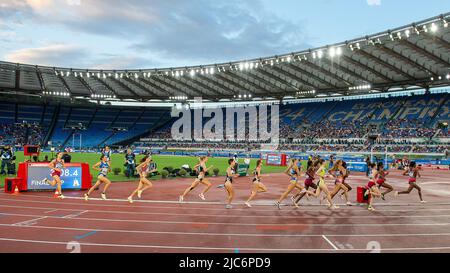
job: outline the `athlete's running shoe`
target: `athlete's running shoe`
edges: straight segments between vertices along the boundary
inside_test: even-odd
[[[183,196],[179,196],[179,203],[183,203],[184,199]]]
[[[103,200],[107,200],[106,194],[105,193],[101,193],[101,197]]]
[[[140,190],[138,190],[137,193],[138,198],[140,199],[142,194],[142,191]]]
[[[89,200],[89,198],[88,194],[84,194],[84,200],[87,201]]]
[[[249,202],[245,202],[245,205],[250,208],[252,207],[250,203]]]
[[[280,202],[277,201],[275,204],[279,210],[280,208],[281,210],[281,206]]]
[[[128,201],[131,205],[133,202],[133,200],[131,196],[127,198]]]
[[[226,207],[226,209],[231,209],[232,207],[232,205],[227,204]]]

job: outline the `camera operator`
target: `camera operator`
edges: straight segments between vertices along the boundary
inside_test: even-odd
[[[135,155],[130,148],[126,150],[128,151],[127,152],[125,156],[126,175],[127,177],[131,177],[135,175],[136,170]]]
[[[6,146],[2,149],[1,154],[1,156],[0,157],[2,161],[1,164],[1,169],[0,173],[1,175],[10,174],[15,174],[15,165],[13,169],[11,165],[14,164],[15,157],[11,147],[7,146]],[[5,171],[5,166],[7,169],[7,171]]]

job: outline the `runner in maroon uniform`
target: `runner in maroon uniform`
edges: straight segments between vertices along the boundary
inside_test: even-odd
[[[427,202],[423,200],[422,195],[421,188],[417,183],[417,177],[421,178],[421,176],[415,162],[410,162],[409,168],[408,169],[404,171],[403,175],[408,175],[409,177],[409,181],[408,179],[409,186],[408,190],[401,192],[395,192],[396,197],[397,196],[403,194],[409,194],[414,188],[418,190],[419,197],[421,201],[421,203],[425,203]]]
[[[381,187],[386,188],[385,192],[381,193],[381,197],[384,201],[385,199],[385,195],[393,191],[393,187],[389,184],[386,181],[386,177],[389,173],[389,172],[384,170],[384,164],[381,162],[379,162],[377,166],[378,174],[377,182],[379,190]]]
[[[369,166],[370,167],[369,174],[369,181],[366,187],[365,188],[366,190],[364,194],[365,196],[369,196],[369,200],[368,209],[370,211],[375,211],[374,207],[373,209],[373,204],[374,198],[381,197],[381,194],[377,186],[376,181],[378,177],[377,165],[374,163],[370,163]]]

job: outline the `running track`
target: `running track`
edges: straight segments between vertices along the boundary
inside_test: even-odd
[[[290,207],[290,200],[286,199],[280,211],[273,204],[288,185],[286,176],[279,174],[266,175],[263,180],[270,192],[256,197],[253,208],[247,208],[242,204],[249,194],[250,178],[239,178],[235,180],[236,196],[233,209],[229,210],[224,209],[225,190],[216,188],[224,178],[211,178],[214,186],[207,195],[207,202],[201,202],[197,195],[202,189],[197,189],[186,198],[186,204],[177,204],[177,197],[190,183],[192,179],[163,180],[154,182],[154,188],[143,194],[143,200],[130,205],[124,200],[135,187],[137,183],[114,183],[110,188],[107,201],[97,200],[99,192],[94,192],[89,203],[81,199],[83,192],[66,192],[66,200],[54,199],[50,193],[22,193],[16,196],[0,192],[0,252],[175,252],[203,253],[270,252],[450,252],[450,171],[423,171],[421,183],[427,204],[419,204],[417,192],[397,198],[392,194],[387,196],[387,201],[377,200],[375,204],[376,212],[369,212],[362,206],[346,207],[342,203],[339,210],[331,211],[314,200],[303,200],[301,209]],[[406,179],[397,172],[392,172],[387,181],[400,190],[407,189]],[[355,189],[350,193],[351,201],[355,200],[356,185],[366,184],[366,178],[360,174],[354,174],[348,181]],[[344,202],[337,197],[335,201],[339,204]]]

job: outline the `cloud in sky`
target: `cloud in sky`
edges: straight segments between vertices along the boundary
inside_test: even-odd
[[[62,44],[56,44],[35,48],[29,48],[17,50],[6,54],[6,61],[23,63],[30,64],[37,64],[41,65],[54,66],[55,64],[64,63],[75,66],[79,64],[79,60],[87,56],[86,50],[81,47],[72,45]]]
[[[170,63],[177,64],[213,62],[219,62],[288,52],[307,47],[302,27],[293,22],[280,18],[264,9],[260,0],[249,0],[244,2],[236,0],[219,1],[199,0],[182,1],[170,0],[154,0],[150,1],[132,0],[127,1],[117,0],[3,0],[1,4],[0,19],[28,20],[35,24],[62,27],[68,30],[91,35],[95,37],[105,37],[125,41],[126,45],[121,60],[152,60],[152,64],[158,63],[164,65]],[[19,57],[16,61],[23,60],[26,55],[28,60],[39,59],[44,62],[44,58],[38,58],[38,54],[46,54],[47,59],[52,55],[39,47],[22,50],[8,54],[8,58]],[[60,44],[68,44],[55,37],[45,37]],[[58,65],[67,63],[64,59],[52,58]],[[78,44],[72,44],[72,48],[84,45],[81,39]],[[140,55],[146,55],[146,58],[136,58]],[[100,57],[98,65],[104,64]],[[105,53],[110,45],[105,44]],[[43,49],[50,49],[46,45]]]

